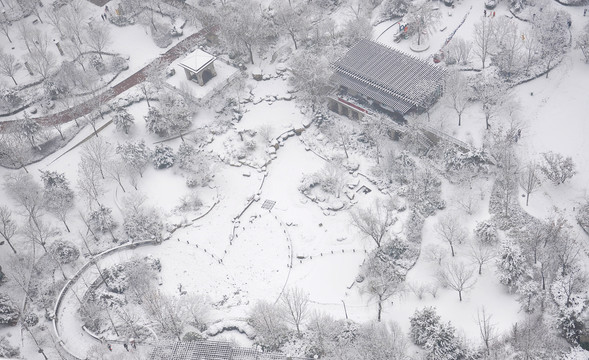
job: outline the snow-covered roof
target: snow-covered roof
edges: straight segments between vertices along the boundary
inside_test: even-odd
[[[404,114],[414,106],[426,106],[426,100],[444,83],[445,70],[435,65],[376,42],[365,39],[360,41],[332,65],[335,72],[331,79],[335,83],[346,87],[396,110]]]
[[[216,59],[216,57],[200,49],[197,49],[186,57],[186,58],[179,63],[179,66],[188,70],[191,72],[196,73],[198,72],[211,63]]]
[[[198,360],[202,359],[211,360],[286,360],[287,356],[282,354],[262,353],[253,349],[234,347],[227,342],[211,341],[170,342],[161,343],[155,346],[150,356],[150,360]],[[293,357],[287,357],[291,359],[299,359],[304,360],[303,358]]]

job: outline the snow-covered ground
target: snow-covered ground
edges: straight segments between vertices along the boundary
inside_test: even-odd
[[[178,284],[189,294],[206,295],[214,306],[213,320],[243,320],[256,300],[276,301],[286,287],[300,287],[309,293],[313,308],[341,319],[345,316],[359,322],[375,320],[377,306],[355,281],[368,252],[375,248],[352,224],[350,210],[369,207],[375,200],[387,197],[358,174],[346,174],[346,180],[373,188],[370,194],[358,194],[342,211],[327,211],[304,196],[298,188],[304,175],[315,173],[326,166],[326,161],[309,150],[300,137],[293,136],[281,141],[274,157],[267,155],[266,142],[258,141],[259,162],[271,160],[263,167],[233,166],[220,160],[229,158],[229,144],[236,144],[239,132],[267,128],[273,139],[291,129],[298,129],[309,120],[293,100],[278,100],[287,96],[287,80],[280,76],[264,81],[247,80],[241,94],[250,93],[253,101],[241,104],[244,117],[203,149],[216,158],[214,176],[209,186],[196,189],[204,205],[197,214],[181,214],[176,210],[181,197],[190,193],[181,174],[173,169],[159,170],[148,168],[135,191],[129,184],[125,193],[112,181],[107,184],[103,202],[113,209],[113,215],[121,224],[123,203],[129,194],[139,192],[146,195],[148,204],[156,207],[169,223],[195,217],[212,207],[210,212],[190,225],[177,230],[162,244],[118,252],[101,260],[98,265],[105,267],[150,254],[162,261],[160,291],[178,296]],[[574,209],[586,197],[589,180],[589,146],[585,138],[589,131],[585,119],[589,109],[589,81],[589,67],[574,48],[549,75],[515,87],[513,97],[521,103],[522,140],[517,145],[521,157],[526,160],[537,160],[542,152],[553,151],[572,156],[579,172],[572,180],[558,187],[546,183],[530,197],[530,206],[521,205],[533,216],[545,218],[555,205],[564,210],[574,225]],[[384,305],[383,319],[396,321],[406,333],[409,328],[409,317],[417,309],[434,305],[444,321],[452,321],[460,334],[474,342],[479,342],[477,312],[485,308],[499,332],[506,333],[523,315],[517,300],[497,279],[495,262],[485,266],[474,287],[465,293],[463,302],[451,289],[439,289],[435,297],[427,293],[420,299],[412,290],[392,298]],[[488,209],[490,181],[483,179],[471,190],[443,182],[443,196],[449,207],[426,219],[420,257],[407,276],[407,283],[415,287],[435,284],[439,266],[427,254],[431,248],[448,246],[433,230],[441,214],[457,213],[464,227],[472,229],[475,223],[489,217]],[[428,59],[439,50],[446,37],[466,16],[466,20],[455,36],[469,38],[483,11],[483,2],[461,0],[453,10],[439,3],[443,21],[430,38],[431,47],[415,56]],[[155,46],[141,24],[119,28],[109,25],[114,35],[110,50],[130,57],[130,75],[166,50]],[[432,125],[470,144],[481,146],[484,132],[484,117],[478,104],[471,105],[463,116],[463,125],[459,127],[452,111],[439,102],[432,111]],[[81,331],[81,321],[75,312],[79,305],[75,292],[83,293],[87,287],[82,281],[65,296],[59,323],[60,336],[69,350],[83,358],[96,341]],[[63,172],[75,188],[81,147],[70,149],[92,133],[92,129],[88,125],[64,148],[27,168],[38,181],[40,169]],[[99,135],[114,145],[129,139],[145,139],[150,148],[161,139],[145,131],[143,119],[149,109],[144,101],[127,108],[136,120],[129,136],[118,132],[111,123]],[[181,91],[190,86],[192,95],[201,98],[235,74],[236,69],[219,61],[215,64],[218,75],[203,88],[185,79],[183,71],[173,62],[177,74],[166,81]],[[397,27],[386,21],[373,29],[373,37],[383,43],[410,53],[410,41],[393,42]],[[471,216],[455,205],[455,198],[469,191],[478,196],[482,192],[481,205]],[[195,128],[215,123],[215,108],[202,108],[194,118]],[[75,213],[88,210],[81,195],[71,219],[73,229],[85,228]],[[583,25],[582,9],[566,8],[573,16],[573,33]],[[0,204],[18,208],[4,187],[0,187]],[[456,260],[468,262],[468,247],[467,243],[457,246]],[[12,334],[11,343],[21,343],[19,330],[4,327],[0,335]],[[33,358],[35,348],[26,336],[23,351],[25,358]],[[9,285],[8,292],[21,302],[25,295],[15,285]],[[275,74],[275,65],[263,61],[260,66],[265,74]],[[5,244],[0,249],[0,265],[12,255]],[[99,276],[91,267],[83,277],[88,284]],[[63,238],[80,243],[78,230],[70,234],[62,231]],[[68,276],[74,275],[82,260],[65,268]],[[510,15],[502,2],[496,10],[497,17]],[[88,6],[90,16],[100,16],[102,9]],[[26,71],[17,72],[17,82],[29,80]],[[267,199],[276,202],[270,211],[261,207]],[[15,171],[0,167],[0,179]],[[181,140],[176,139],[165,143],[177,150]],[[119,344],[110,356],[114,358],[124,352]],[[578,230],[578,239],[587,245],[587,235]],[[243,335],[235,335],[236,341],[246,345]],[[24,224],[26,218],[18,212],[18,224]],[[24,247],[24,237],[19,234],[19,250]],[[1,48],[8,49],[6,39],[0,39]],[[13,53],[23,55],[23,48],[15,48]],[[252,198],[256,199],[236,221]],[[198,30],[187,27],[185,35]],[[305,132],[314,136],[315,126]],[[366,171],[366,164],[361,164],[360,171]]]

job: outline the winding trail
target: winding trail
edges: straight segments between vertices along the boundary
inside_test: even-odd
[[[39,117],[32,119],[42,125],[47,126],[55,124],[63,124],[88,114],[99,106],[111,100],[132,87],[145,81],[149,72],[153,69],[162,69],[168,66],[174,61],[189,52],[193,51],[196,47],[200,39],[210,33],[215,31],[217,27],[207,27],[187,37],[168,50],[150,63],[124,80],[100,93],[92,98],[60,112]],[[17,120],[9,120],[0,123],[0,131],[10,127]]]

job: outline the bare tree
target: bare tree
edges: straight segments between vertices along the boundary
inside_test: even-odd
[[[458,72],[454,72],[449,75],[447,79],[445,91],[448,106],[455,110],[458,116],[458,126],[461,126],[461,121],[462,115],[465,110],[469,104],[469,89],[468,84],[465,78]]]
[[[470,257],[478,266],[478,274],[482,276],[482,269],[484,265],[496,257],[495,253],[491,247],[485,246],[478,241],[476,245],[471,243],[470,250]]]
[[[488,314],[483,306],[480,310],[477,311],[477,321],[480,335],[488,355],[490,354],[490,348],[492,344],[496,337],[496,328],[495,324],[491,322],[492,315]]]
[[[486,60],[489,55],[489,50],[491,49],[493,38],[494,28],[492,20],[484,16],[479,24],[475,24],[475,34],[474,39],[475,47],[475,51],[481,60],[483,70],[485,68]]]
[[[26,237],[30,240],[33,245],[37,244],[41,246],[46,253],[50,253],[47,248],[48,242],[59,234],[59,233],[56,229],[45,223],[42,218],[38,214],[27,223],[24,229],[24,233]]]
[[[537,61],[538,46],[538,42],[533,34],[528,34],[528,36],[524,36],[523,42],[524,52],[524,65],[525,63],[524,70],[526,75],[529,75],[529,70],[532,64]]]
[[[0,158],[4,158],[16,168],[22,168],[28,174],[27,166],[32,156],[32,149],[28,144],[20,132],[14,132],[12,133],[0,133]]]
[[[0,235],[4,238],[15,254],[18,253],[17,252],[12,243],[11,240],[15,234],[17,229],[17,225],[12,218],[12,213],[7,206],[0,206]]]
[[[33,256],[30,254],[25,253],[20,256],[15,256],[10,258],[8,262],[9,267],[8,274],[12,279],[25,293],[28,298],[32,301],[32,296],[30,288],[30,282],[31,280],[35,262]]]
[[[281,2],[278,6],[273,17],[273,21],[278,27],[281,30],[288,34],[293,42],[294,48],[298,50],[299,40],[306,38],[307,33],[311,25],[310,22],[309,6],[306,4],[298,4],[294,6]]]
[[[220,16],[222,20],[220,22],[220,33],[223,40],[234,52],[243,52],[247,53],[250,63],[254,65],[254,57],[253,52],[255,48],[263,44],[268,35],[270,34],[268,20],[262,16],[261,8],[251,0],[244,0],[235,3],[231,3],[220,9]]]
[[[29,53],[31,53],[31,49],[32,37],[33,30],[30,25],[26,22],[18,22],[18,30],[20,38],[22,39]]]
[[[90,48],[98,53],[101,59],[103,58],[102,53],[103,55],[104,50],[111,42],[110,32],[108,27],[102,23],[93,22],[86,30],[86,37],[87,43]]]
[[[522,53],[521,51],[523,46],[518,29],[517,25],[512,21],[507,20],[504,24],[499,24],[496,29],[503,29],[502,31],[503,35],[501,40],[497,42],[498,51],[493,58],[494,63],[496,63],[501,71],[508,79],[515,73],[517,73],[521,65]]]
[[[78,187],[87,197],[90,205],[94,200],[100,207],[100,203],[98,199],[104,191],[100,172],[98,168],[92,163],[82,158],[79,164],[78,169]]]
[[[62,9],[64,28],[64,32],[72,41],[76,41],[81,44],[83,43],[82,39],[83,31],[82,25],[85,23],[86,15],[83,7],[80,0],[76,0],[65,6]]]
[[[388,228],[394,224],[397,220],[397,218],[393,216],[393,210],[386,205],[379,202],[376,202],[373,207],[365,210],[361,209],[352,213],[352,218],[354,226],[358,228],[363,234],[369,236],[375,243],[379,248],[385,240],[388,232]]]
[[[292,288],[284,291],[280,299],[285,312],[287,315],[287,321],[294,325],[297,331],[297,335],[301,337],[301,326],[308,314],[309,295],[300,288]]]
[[[4,186],[8,193],[23,209],[29,221],[35,221],[42,213],[43,204],[42,201],[42,190],[38,183],[34,181],[30,174],[20,172],[15,174],[11,174],[6,177]]]
[[[401,274],[397,273],[395,269],[388,264],[384,263],[377,257],[370,260],[365,271],[366,277],[363,283],[362,291],[366,292],[373,298],[377,300],[378,309],[377,316],[377,321],[380,322],[383,308],[383,303],[394,295],[403,291],[403,282],[404,278]]]
[[[497,116],[504,99],[506,99],[508,95],[507,89],[504,83],[497,79],[492,78],[484,78],[482,82],[475,89],[477,98],[481,103],[483,112],[485,116],[486,128],[488,131],[491,127],[490,120]]]
[[[584,28],[583,27],[583,31],[579,36],[576,42],[576,48],[580,49],[582,52],[585,58],[585,62],[589,64],[589,24],[586,24]]]
[[[458,217],[454,214],[446,214],[441,216],[440,216],[439,220],[435,227],[435,230],[438,235],[450,245],[451,249],[451,253],[454,258],[455,252],[454,247],[457,243],[460,244],[466,239],[467,235],[465,230],[460,224]]]
[[[117,182],[117,183],[124,192],[126,191],[122,183],[123,178],[128,172],[127,166],[125,164],[121,159],[117,161],[110,161],[106,166],[106,172],[109,177]]]
[[[467,290],[474,286],[477,280],[474,277],[474,270],[466,267],[463,263],[459,262],[453,262],[446,266],[439,274],[439,279],[441,283],[445,286],[458,292],[459,300],[462,301],[462,295],[463,291]]]
[[[17,70],[17,62],[15,57],[11,54],[6,54],[0,51],[0,74],[4,75],[11,78],[16,86],[18,85],[14,77]]]
[[[35,49],[29,54],[28,59],[33,70],[39,74],[44,80],[48,78],[51,74],[55,68],[56,64],[56,59],[53,53],[49,51],[42,51]]]
[[[421,38],[424,33],[430,32],[433,27],[439,22],[441,16],[440,12],[434,9],[430,2],[424,2],[419,5],[414,6],[410,9],[407,17],[407,21],[413,29],[412,31],[417,34],[417,45],[421,45]]]
[[[329,87],[328,83],[329,77],[329,63],[327,57],[323,54],[316,54],[308,50],[295,53],[290,60],[290,67],[292,75],[289,79],[290,85],[298,91],[298,100],[305,104],[311,104],[311,109],[313,113],[325,100],[325,96],[326,92]]]
[[[55,28],[59,33],[61,38],[65,37],[64,36],[64,27],[65,27],[63,14],[61,10],[56,8],[52,6],[50,6],[44,11],[46,19],[47,19],[49,23],[55,27]]]
[[[556,185],[559,185],[563,183],[568,179],[572,178],[577,172],[575,168],[575,164],[570,156],[566,157],[561,154],[550,151],[548,152],[542,153],[543,161],[540,167],[541,172],[545,175],[545,177],[551,181]]]
[[[248,316],[248,322],[255,330],[257,335],[269,351],[275,351],[279,349],[283,343],[288,330],[284,322],[284,317],[283,308],[265,301],[258,301],[251,309]]]
[[[542,60],[545,64],[546,78],[548,78],[549,71],[552,67],[554,62],[563,55],[570,43],[570,35],[567,23],[571,19],[565,11],[548,9],[537,14],[536,18],[533,24],[534,37],[538,40],[538,49]]]
[[[541,182],[538,171],[538,167],[535,163],[531,162],[526,167],[524,172],[520,173],[519,183],[521,188],[525,191],[526,195],[526,206],[528,206],[530,194],[537,190],[541,186]]]
[[[82,161],[87,162],[98,169],[103,179],[105,179],[105,171],[106,163],[112,158],[113,154],[113,150],[112,145],[105,140],[101,138],[95,138],[88,141],[83,145],[82,150]]]
[[[9,28],[11,24],[5,19],[0,19],[0,31],[5,34],[5,35],[11,44],[12,43],[12,39],[10,37],[9,32]]]

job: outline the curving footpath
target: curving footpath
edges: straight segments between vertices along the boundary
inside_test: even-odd
[[[215,31],[216,27],[212,27],[204,28],[197,32],[187,37],[168,50],[150,63],[124,80],[96,96],[61,112],[38,117],[32,119],[40,124],[47,126],[55,124],[63,124],[88,114],[101,104],[106,103],[130,88],[145,81],[149,72],[155,68],[164,68],[168,66],[183,55],[196,49],[199,40],[208,34]],[[17,120],[9,120],[4,122],[0,123],[0,131],[10,126]]]

